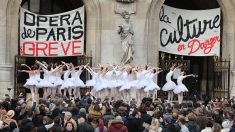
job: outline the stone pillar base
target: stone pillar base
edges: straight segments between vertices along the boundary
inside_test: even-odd
[[[8,65],[2,64],[4,65],[0,65],[0,99],[4,99],[5,98],[5,94],[9,94],[9,96],[13,96],[14,94],[14,79],[12,75],[13,75],[13,65]],[[8,92],[8,88],[11,88],[10,92],[9,90]]]

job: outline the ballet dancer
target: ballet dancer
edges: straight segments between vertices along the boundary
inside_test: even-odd
[[[53,86],[54,77],[51,76],[52,72],[51,69],[52,71],[52,65],[48,65],[44,62],[41,62],[37,60],[35,62],[40,66],[43,71],[43,78],[38,85],[39,88],[44,88],[43,90],[44,94],[43,97],[46,98],[50,95],[51,95],[51,90]]]
[[[184,70],[183,72],[181,72],[179,77],[177,79],[177,85],[173,91],[174,93],[178,95],[178,103],[181,104],[182,104],[183,100],[183,92],[188,92],[188,90],[186,86],[182,83],[183,79],[188,78],[186,77],[195,76],[193,74],[185,75],[185,74]]]
[[[161,72],[163,71],[159,69],[161,68],[154,68],[152,69],[151,70],[149,74],[146,74],[146,77],[148,81],[148,83],[144,90],[146,93],[147,91],[147,96],[149,96],[149,92],[156,92],[157,94],[157,90],[160,90],[160,87],[155,83],[153,79],[155,79],[153,78]]]
[[[175,89],[176,85],[171,79],[172,76],[174,72],[177,68],[181,67],[181,65],[177,67],[176,68],[176,64],[175,64],[169,69],[171,70],[167,73],[166,77],[166,81],[167,81],[164,85],[162,89],[163,91],[167,91],[168,93],[168,98],[167,102],[170,103],[172,103],[173,97],[173,90]]]
[[[27,68],[29,70],[19,70],[19,72],[23,72],[28,73],[29,77],[26,81],[26,84],[25,82],[24,87],[30,89],[33,102],[35,102],[36,101],[35,96],[36,95],[38,94],[38,87],[37,89],[38,83],[39,83],[41,79],[40,78],[40,67],[36,64],[33,65],[31,69],[28,65],[24,64],[21,64],[21,66],[23,66]]]

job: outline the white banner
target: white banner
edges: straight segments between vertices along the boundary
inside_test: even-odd
[[[174,8],[164,5],[161,9],[159,16],[160,21],[159,22],[159,36],[160,34],[159,43],[159,50],[165,52],[179,55],[196,56],[211,56],[215,55],[219,56],[220,50],[220,8],[215,9],[203,10],[190,10],[178,9]]]
[[[20,13],[20,54],[23,56],[47,57],[66,56],[74,56],[83,55],[84,51],[84,7],[83,7],[67,12],[58,14],[48,15],[39,15],[31,12],[25,9],[21,8]]]

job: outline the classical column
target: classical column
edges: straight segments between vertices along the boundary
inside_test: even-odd
[[[231,56],[230,61],[231,59],[231,70],[232,74],[230,76],[231,81],[230,82],[230,97],[235,95],[234,86],[235,80],[231,78],[234,78],[235,64],[234,62],[235,58],[235,39],[234,41],[235,35],[235,18],[234,11],[235,11],[234,7],[235,1],[233,0],[227,0],[229,1],[223,0],[217,0],[222,10],[223,18],[223,31],[222,48],[223,58],[229,58],[229,56]]]
[[[233,83],[231,84],[233,84],[230,90],[230,97],[231,97],[235,96],[235,70],[233,70],[232,73],[232,79]]]
[[[93,59],[93,65],[96,65],[100,63],[101,61],[101,32],[102,24],[101,19],[102,21],[101,9],[99,0],[83,0],[85,6],[87,19],[86,34],[86,42],[87,48],[86,50],[88,54],[91,51]]]
[[[151,4],[148,11],[147,17],[146,30],[145,41],[147,45],[147,63],[153,65],[158,65],[158,61],[159,52],[158,48],[159,24],[159,14],[161,7],[163,4],[165,0],[152,0]]]
[[[0,57],[0,64],[5,64],[6,48],[6,37],[7,39],[6,34],[7,29],[6,26],[7,18],[6,13],[8,12],[6,12],[8,1],[9,0],[0,0],[0,50],[1,48]]]

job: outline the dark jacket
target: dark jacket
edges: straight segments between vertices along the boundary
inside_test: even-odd
[[[199,129],[199,127],[197,123],[195,122],[197,121],[189,121],[186,125],[188,128],[190,132],[196,132],[194,131],[199,132],[200,132]]]
[[[162,132],[176,132],[176,128],[174,124],[170,123],[171,124],[167,124],[165,127],[165,128],[162,129]]]
[[[146,111],[141,111],[141,120],[146,123],[151,124],[152,118],[149,114],[148,115]]]
[[[85,123],[78,124],[77,128],[77,132],[94,132],[94,131],[93,127],[89,124],[85,122]]]
[[[102,117],[104,121],[105,125],[107,125],[109,121],[114,119],[114,116],[110,114],[111,115],[105,115]]]
[[[141,119],[138,119],[134,117],[130,116],[128,119],[127,123],[126,127],[127,126],[129,132],[143,132],[144,131],[144,127],[141,125],[143,125],[143,121],[142,123]]]
[[[62,132],[63,131],[63,127],[59,124],[55,124],[51,127],[53,128],[49,128],[55,130],[57,132]]]
[[[23,119],[21,125],[20,132],[31,132],[33,130],[34,126],[33,122],[32,121],[32,120],[27,119]]]
[[[108,129],[108,132],[128,132],[128,131],[127,127],[123,124],[123,121],[113,120],[112,119],[111,124]]]

